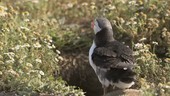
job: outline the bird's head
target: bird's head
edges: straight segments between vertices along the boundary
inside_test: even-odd
[[[91,28],[94,30],[95,34],[104,28],[107,28],[112,29],[111,23],[110,23],[108,19],[101,17],[102,18],[97,18],[93,21],[91,23]]]

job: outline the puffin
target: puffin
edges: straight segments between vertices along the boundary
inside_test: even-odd
[[[110,22],[107,18],[101,17],[95,19],[91,22],[91,26],[94,31],[94,37],[92,45],[89,51],[89,62],[91,66],[95,72],[98,78],[98,79],[102,85],[103,90],[103,94],[105,95],[109,86],[113,86],[118,88],[119,89],[125,89],[129,88],[133,85],[135,84],[135,78],[136,74],[134,70],[135,64],[136,66],[134,55],[133,57],[133,52],[129,47],[118,41],[114,39],[113,34],[112,26]]]

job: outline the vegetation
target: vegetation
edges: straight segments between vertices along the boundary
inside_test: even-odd
[[[61,66],[65,66],[59,63],[64,61],[67,62],[66,58],[62,56],[69,53],[80,54],[75,52],[80,52],[87,57],[88,50],[91,45],[93,32],[90,28],[90,21],[99,16],[105,16],[110,20],[114,28],[114,35],[116,39],[126,43],[133,49],[137,64],[136,71],[138,74],[137,79],[137,84],[134,88],[143,90],[146,96],[170,96],[170,5],[170,1],[166,0],[85,0],[43,0],[1,0],[0,3],[0,72],[0,91],[13,92],[18,95],[24,95],[28,96],[46,94],[52,94],[66,96],[84,96],[84,91],[74,86],[70,86],[62,79],[61,74],[63,70]]]
[[[29,96],[45,94],[53,94],[57,95],[62,94],[62,96],[83,96],[84,93],[79,89],[74,89],[77,87],[71,86],[67,86],[65,82],[61,78],[58,74],[59,71],[58,62],[64,59],[60,55],[60,51],[54,48],[57,47],[53,44],[52,37],[48,34],[52,32],[57,32],[58,28],[56,27],[59,26],[56,19],[50,19],[47,17],[42,17],[46,15],[40,12],[36,12],[45,10],[41,8],[47,3],[46,1],[37,3],[37,4],[27,1],[18,0],[18,2],[11,2],[11,0],[7,1],[1,2],[0,11],[1,9],[0,16],[1,14],[0,26],[1,30],[0,35],[0,65],[0,91],[13,92],[20,96]]]

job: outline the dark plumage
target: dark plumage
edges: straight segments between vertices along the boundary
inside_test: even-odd
[[[99,19],[95,19],[93,28],[95,32],[95,36],[94,39],[93,44],[89,52],[89,56],[90,64],[93,68],[95,72],[98,77],[104,88],[109,86],[110,85],[114,85],[119,88],[123,89],[131,87],[134,84],[135,76],[136,73],[133,70],[135,62],[135,60],[132,54],[133,54],[132,50],[128,47],[117,41],[113,38],[113,33],[111,25],[109,21],[105,18],[97,18]]]
[[[102,67],[105,68],[133,68],[134,64],[135,61],[133,56],[132,55],[132,50],[121,43],[115,40],[113,41],[108,42],[101,46],[100,45],[95,48],[94,51],[92,55],[92,59],[96,66]],[[97,43],[96,45],[98,45]]]

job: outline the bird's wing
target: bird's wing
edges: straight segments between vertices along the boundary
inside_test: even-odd
[[[95,65],[102,68],[132,68],[134,65],[134,57],[132,55],[132,50],[124,45],[118,42],[113,42],[115,43],[111,43],[111,45],[102,47],[97,47],[95,48],[93,53],[92,55],[92,59]]]

